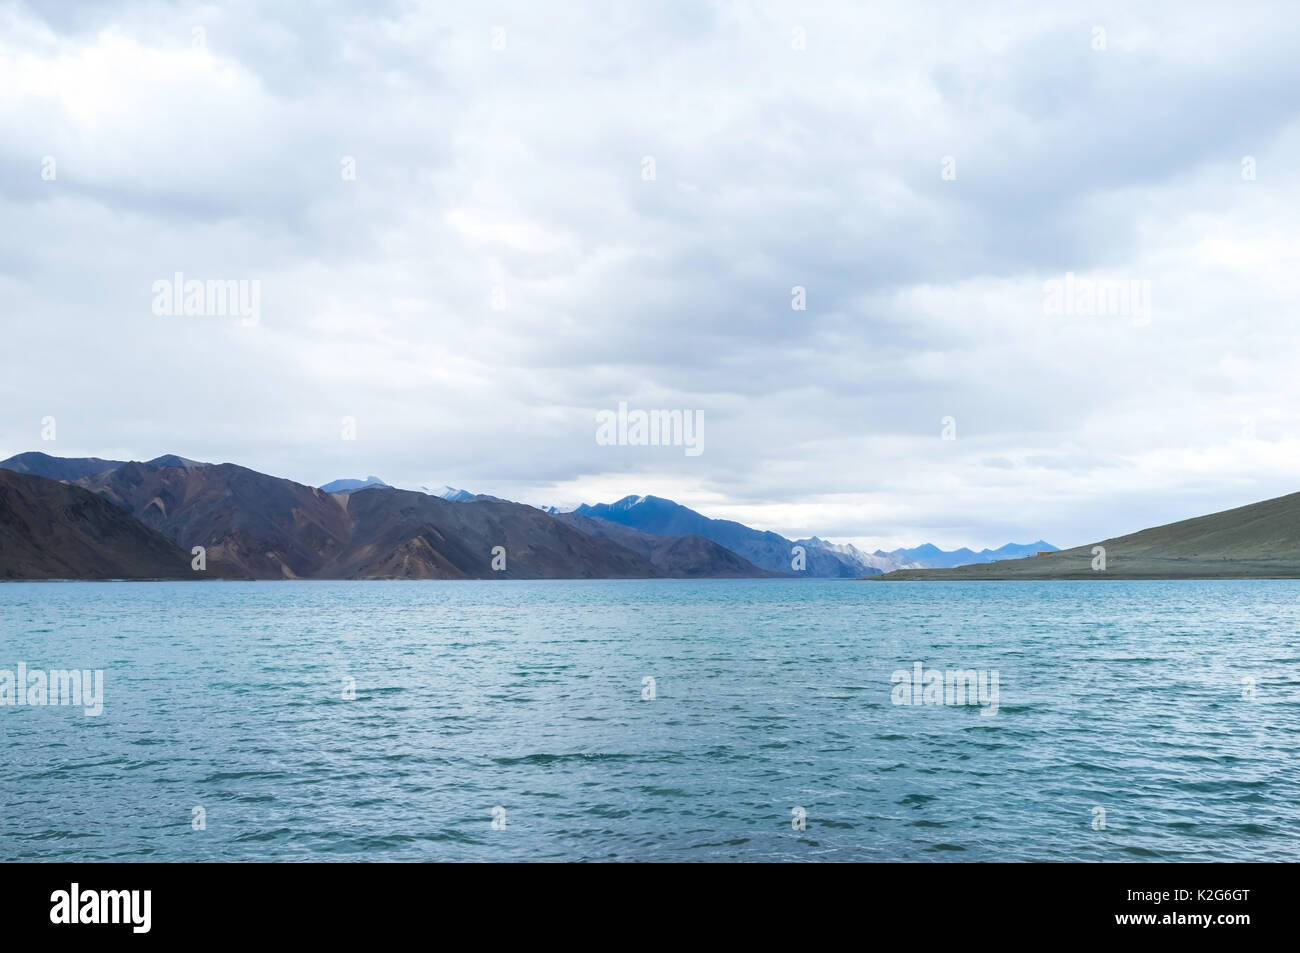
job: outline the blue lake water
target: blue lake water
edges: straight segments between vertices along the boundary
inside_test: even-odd
[[[104,669],[103,715],[88,718],[79,707],[0,706],[0,860],[1104,860],[1294,860],[1300,843],[1300,583],[1286,581],[970,583],[737,581],[145,583],[0,584],[0,669]],[[998,706],[894,704],[892,674],[916,664],[998,674]],[[194,830],[195,808],[202,808],[206,829]]]

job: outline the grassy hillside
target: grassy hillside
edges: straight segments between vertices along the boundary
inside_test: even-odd
[[[1209,515],[1193,518],[1050,554],[1000,562],[937,570],[901,570],[877,578],[889,581],[925,579],[952,580],[1160,578],[1300,578],[1300,493],[1296,493]],[[1106,565],[1104,572],[1092,569],[1094,545],[1105,549]]]

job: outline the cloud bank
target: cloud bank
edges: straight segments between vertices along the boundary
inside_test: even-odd
[[[532,503],[570,504],[648,492],[793,537],[814,534],[869,545],[989,546],[1041,538],[1066,546],[1300,489],[1300,375],[1296,375],[1300,73],[1294,59],[1300,16],[1290,4],[997,4],[649,4],[496,4],[484,11],[432,4],[223,5],[144,3],[0,4],[0,290],[5,322],[0,449],[140,459],[166,452],[245,465],[312,484],[375,472],[393,484],[450,484]],[[597,442],[596,416],[621,405],[704,415],[703,451]],[[259,283],[260,318],[155,313],[153,285],[174,276]],[[1045,286],[1070,279],[1147,283],[1151,312],[1048,313]]]

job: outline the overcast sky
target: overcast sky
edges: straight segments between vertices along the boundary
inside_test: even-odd
[[[0,3],[0,457],[25,450],[143,460],[165,452],[244,465],[311,484],[374,473],[393,484],[449,484],[531,503],[574,504],[649,492],[758,527],[888,548],[925,542],[977,548],[1044,538],[1062,547],[1300,490],[1300,14],[1294,4],[1096,3],[577,3]],[[703,413],[703,449],[598,445],[595,415],[620,404]],[[155,313],[155,281],[184,278],[258,282],[259,318]],[[1068,274],[1149,289],[1150,313],[1053,314],[1046,290]]]

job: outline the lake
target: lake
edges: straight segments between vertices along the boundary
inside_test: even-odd
[[[535,582],[17,583],[0,585],[0,671],[103,670],[100,715],[76,706],[17,702],[15,673],[0,718],[6,769],[0,777],[0,858],[7,860],[560,860],[683,861],[1294,860],[1300,842],[1300,581],[892,583],[772,579]]]

